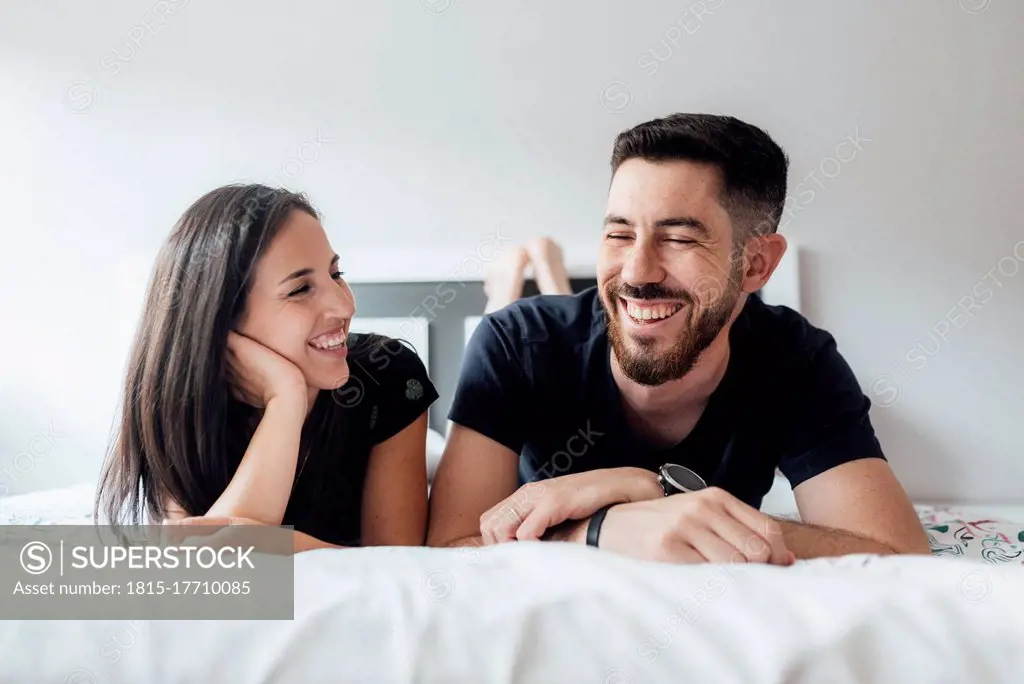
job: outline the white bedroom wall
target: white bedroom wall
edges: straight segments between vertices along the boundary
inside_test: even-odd
[[[830,2],[811,0],[651,0],[624,2],[473,3],[464,0],[282,3],[265,0],[126,0],[78,3],[3,3],[0,18],[0,150],[3,247],[0,251],[0,496],[94,477],[111,427],[123,366],[151,259],[178,214],[199,194],[221,183],[244,180],[284,184],[311,194],[352,277],[375,270],[381,254],[395,249],[418,255],[425,270],[450,273],[495,229],[516,240],[551,233],[585,266],[593,257],[608,179],[608,155],[614,134],[640,121],[679,110],[729,113],[764,126],[792,156],[790,213],[783,232],[800,247],[803,311],[832,333],[876,403],[873,418],[899,476],[918,500],[1021,500],[1024,471],[1019,427],[1022,420],[1024,252],[1020,182],[1024,168],[1023,4],[1009,0],[945,0]]]

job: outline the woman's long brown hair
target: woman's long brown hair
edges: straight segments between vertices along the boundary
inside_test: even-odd
[[[166,515],[165,498],[178,503],[188,515],[202,515],[211,507],[230,481],[252,433],[253,410],[232,398],[225,374],[225,352],[228,335],[244,311],[257,262],[291,212],[299,209],[319,219],[318,213],[302,195],[261,185],[230,185],[213,190],[196,201],[181,217],[158,255],[127,368],[120,422],[102,470],[93,515],[98,523],[101,513],[113,524],[161,521]]]

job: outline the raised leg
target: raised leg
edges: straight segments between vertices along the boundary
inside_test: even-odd
[[[572,294],[572,289],[564,262],[562,249],[552,238],[542,237],[530,242],[526,248],[533,266],[535,278],[539,289],[542,294]]]
[[[525,277],[525,270],[531,257],[522,246],[512,246],[501,251],[484,280],[484,291],[488,298],[484,313],[490,313],[496,311],[521,298],[523,293],[523,288]]]

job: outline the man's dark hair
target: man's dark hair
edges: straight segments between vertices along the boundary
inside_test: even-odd
[[[734,245],[743,245],[749,237],[776,232],[785,204],[789,160],[780,146],[763,130],[733,117],[707,114],[680,113],[640,124],[619,134],[615,141],[611,162],[613,176],[623,162],[635,158],[653,162],[684,161],[712,164],[719,169],[724,184],[719,201],[729,214],[734,226]]]

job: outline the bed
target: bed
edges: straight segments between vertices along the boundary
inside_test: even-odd
[[[808,682],[1019,682],[1024,674],[1024,567],[958,558],[851,556],[800,562],[789,568],[748,565],[683,566],[644,562],[568,543],[519,543],[479,550],[399,549],[319,550],[295,557],[295,617],[285,621],[0,621],[4,658],[0,682],[83,684],[97,682],[317,682],[558,683],[628,684],[644,682]]]
[[[967,509],[920,505],[917,509],[929,535],[933,556],[887,557],[864,555],[802,561],[789,568],[748,565],[685,566],[646,562],[571,544],[523,543],[478,549],[382,548],[313,551],[295,556],[294,621],[0,621],[4,659],[0,682],[299,682],[497,682],[625,684],[678,681],[739,682],[1019,682],[1024,675],[1024,519],[1015,508]],[[4,524],[90,524],[91,483],[6,499],[3,508]]]
[[[309,551],[294,557],[294,619],[278,621],[2,621],[0,682],[33,683],[309,682],[420,683],[639,684],[643,682],[832,683],[911,682],[1024,682],[1024,507],[952,507],[923,502],[915,506],[930,540],[932,556],[892,557],[861,555],[803,561],[785,569],[761,565],[673,565],[641,561],[573,544],[519,543],[479,549],[378,548]],[[423,318],[416,307],[435,283],[389,284],[356,292],[368,327],[410,340],[423,359],[442,396],[430,418],[428,473],[436,467],[447,428],[444,411],[455,385],[461,348],[477,322],[483,294],[470,287],[446,308]],[[94,483],[84,482],[72,487],[0,499],[0,523],[23,525],[90,524]],[[780,479],[762,507],[773,515],[796,515],[789,484]]]

